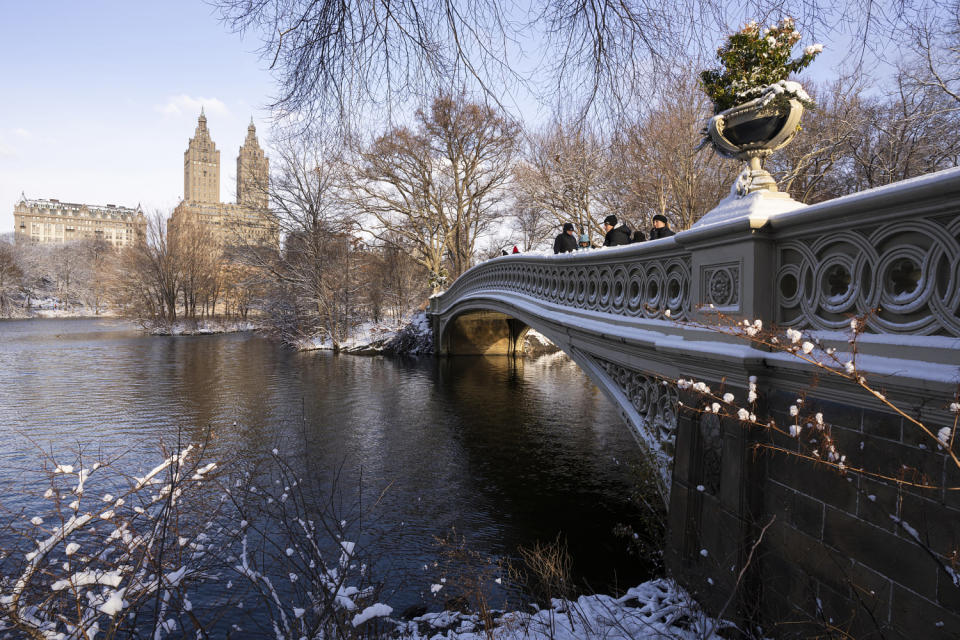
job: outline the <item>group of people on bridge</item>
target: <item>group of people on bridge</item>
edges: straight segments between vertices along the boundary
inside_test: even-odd
[[[605,247],[626,245],[646,241],[647,237],[641,230],[632,231],[625,223],[618,225],[618,218],[611,214],[604,219],[603,224],[605,235],[603,245]],[[562,232],[556,237],[553,248],[554,254],[577,251],[575,250],[594,248],[587,233],[582,233],[577,241],[575,226],[572,222],[563,223]],[[653,240],[673,236],[675,232],[670,228],[668,219],[663,214],[658,214],[653,217],[653,225],[649,233],[649,239]]]

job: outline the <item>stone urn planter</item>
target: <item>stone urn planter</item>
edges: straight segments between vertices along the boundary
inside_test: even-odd
[[[720,67],[703,70],[700,74],[701,86],[713,104],[715,114],[704,128],[700,148],[711,147],[722,156],[745,161],[747,165],[737,178],[728,196],[692,226],[699,227],[740,219],[749,220],[750,228],[759,229],[772,216],[803,206],[778,189],[773,177],[762,166],[763,159],[790,142],[798,131],[804,108],[813,108],[814,103],[799,83],[788,78],[807,67],[823,50],[822,44],[806,46],[798,57],[793,57],[793,48],[799,43],[801,36],[793,19],[788,16],[766,27],[752,20],[739,30],[728,35],[724,44],[716,51]]]
[[[711,118],[708,124],[707,132],[717,152],[726,157],[746,161],[748,166],[737,185],[737,193],[742,196],[761,190],[777,192],[777,186],[771,175],[762,166],[762,159],[788,144],[798,132],[804,107],[797,99],[771,100],[768,95],[720,112]]]

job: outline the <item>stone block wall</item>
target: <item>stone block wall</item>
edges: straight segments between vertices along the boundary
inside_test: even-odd
[[[681,409],[671,496],[667,562],[674,575],[712,611],[743,622],[760,623],[772,637],[819,637],[960,639],[960,587],[954,583],[960,567],[960,492],[944,488],[960,486],[960,474],[949,456],[916,427],[878,404],[867,408],[806,397],[800,415],[822,412],[848,465],[906,482],[852,473],[842,474],[821,464],[755,444],[759,443],[792,451],[798,450],[797,440],[764,430],[746,429],[736,420],[705,416],[688,408]],[[795,393],[767,393],[767,412],[780,424],[791,424],[788,407],[797,401]],[[736,596],[727,602],[761,529],[769,525],[736,589]],[[697,406],[696,394],[685,393],[681,400],[686,407]]]

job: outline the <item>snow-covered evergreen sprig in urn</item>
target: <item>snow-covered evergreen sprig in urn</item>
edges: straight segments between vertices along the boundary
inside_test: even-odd
[[[824,48],[818,44],[807,46],[801,56],[794,58],[791,53],[801,37],[792,18],[786,17],[777,24],[762,28],[755,22],[748,23],[739,31],[730,35],[717,53],[722,68],[705,70],[701,74],[701,86],[713,102],[714,114],[703,129],[703,140],[699,148],[709,145],[722,156],[748,161],[755,178],[745,193],[760,189],[776,191],[775,181],[762,168],[760,161],[789,142],[800,128],[800,118],[804,108],[814,108],[814,103],[799,83],[788,80],[789,76],[807,67]]]
[[[718,49],[717,55],[722,67],[703,71],[701,75],[702,87],[714,104],[714,114],[761,97],[769,97],[770,101],[796,99],[805,107],[812,108],[814,103],[798,83],[788,81],[789,76],[806,68],[822,50],[823,46],[819,44],[808,45],[799,57],[792,58],[793,49],[801,37],[792,18],[786,17],[778,24],[763,28],[754,21],[747,23],[741,30],[730,35],[724,45]]]

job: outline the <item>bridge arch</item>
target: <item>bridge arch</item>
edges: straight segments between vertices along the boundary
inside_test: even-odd
[[[472,296],[459,301],[434,318],[437,350],[440,356],[481,355],[517,356],[522,348],[524,335],[532,329],[544,335],[576,363],[587,376],[612,402],[642,447],[653,457],[655,466],[660,472],[661,492],[666,502],[669,494],[669,480],[674,453],[678,395],[675,385],[644,367],[644,363],[634,354],[593,348],[583,337],[564,329],[557,317],[504,295],[500,296]],[[676,374],[671,367],[666,373]]]

